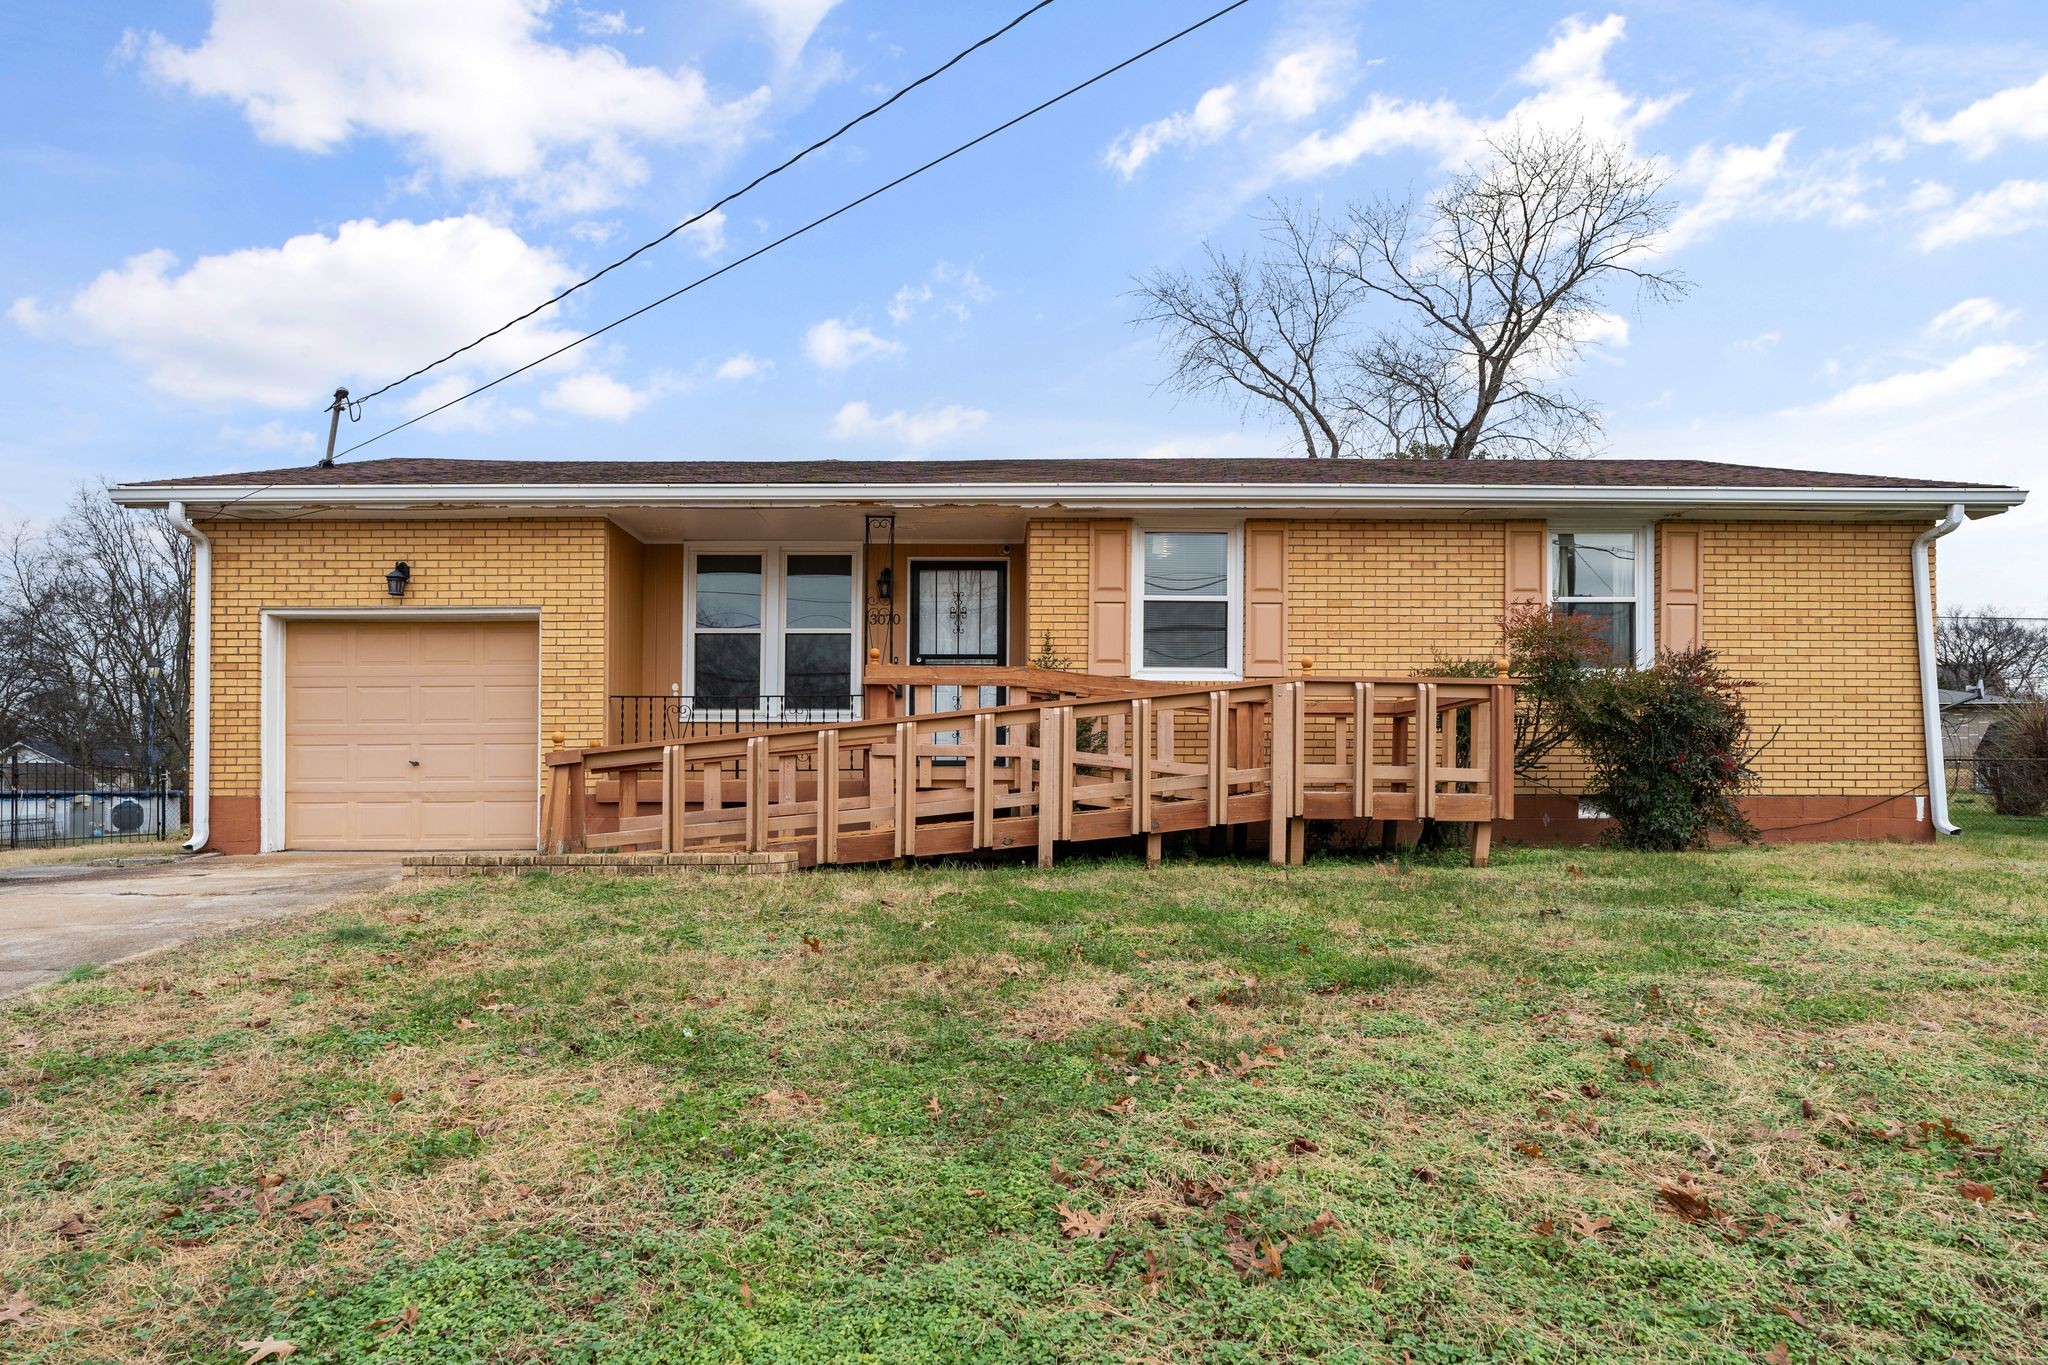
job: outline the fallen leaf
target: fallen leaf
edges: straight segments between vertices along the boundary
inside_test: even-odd
[[[751,1304],[753,1296],[750,1284],[742,1279],[739,1286],[739,1296],[742,1302]]]
[[[1077,1177],[1063,1168],[1060,1162],[1055,1158],[1050,1161],[1049,1177],[1054,1184],[1067,1188],[1074,1188],[1078,1182]]]
[[[387,1102],[394,1105],[403,1101],[405,1097],[405,1092],[401,1089],[394,1088],[388,1091],[386,1096]]]
[[[1546,1217],[1533,1224],[1533,1229],[1539,1237],[1550,1238],[1556,1234],[1556,1223],[1554,1218]]]
[[[388,1336],[400,1331],[411,1331],[416,1325],[421,1315],[417,1305],[407,1305],[395,1318],[391,1320],[378,1335]]]
[[[1148,1247],[1144,1254],[1145,1269],[1141,1274],[1140,1279],[1147,1293],[1157,1293],[1166,1278],[1156,1249]]]
[[[1789,1349],[1786,1343],[1781,1340],[1774,1344],[1772,1348],[1758,1358],[1767,1365],[1789,1365],[1790,1359]]]
[[[1992,1203],[1996,1196],[1995,1190],[1990,1185],[1975,1181],[1965,1180],[1959,1183],[1959,1193],[1966,1199],[1984,1205]]]
[[[1440,1177],[1430,1168],[1419,1166],[1410,1170],[1410,1176],[1419,1183],[1427,1185],[1436,1183]]]
[[[1713,1206],[1709,1198],[1688,1181],[1680,1183],[1665,1182],[1659,1185],[1658,1194],[1678,1215],[1683,1221],[1690,1223],[1717,1221],[1723,1216]]]
[[[1593,1218],[1581,1213],[1572,1216],[1571,1223],[1572,1230],[1582,1237],[1595,1238],[1613,1226],[1611,1220],[1604,1218]]]
[[[1099,1112],[1112,1117],[1127,1117],[1135,1113],[1137,1105],[1134,1095],[1126,1094],[1117,1100],[1099,1107]]]
[[[1313,1238],[1320,1237],[1332,1232],[1341,1230],[1341,1225],[1331,1211],[1323,1210],[1303,1228],[1303,1235]]]
[[[1063,1202],[1057,1207],[1063,1236],[1069,1238],[1099,1238],[1105,1234],[1109,1225],[1108,1216],[1104,1213],[1073,1209]]]
[[[247,1340],[234,1343],[236,1349],[250,1352],[242,1365],[258,1365],[261,1361],[283,1359],[296,1353],[296,1345],[289,1341],[267,1336],[259,1340]]]
[[[805,953],[813,955],[822,955],[822,945],[820,939],[811,935],[802,935],[801,940]]]
[[[74,1213],[68,1216],[51,1228],[52,1232],[69,1243],[75,1244],[89,1234],[93,1228],[83,1215]]]
[[[1815,1117],[1815,1109],[1810,1099],[1802,1098],[1800,1106],[1802,1117],[1809,1120]]]
[[[1298,1155],[1313,1154],[1319,1152],[1319,1145],[1314,1141],[1305,1137],[1298,1137],[1291,1140],[1286,1147],[1286,1151],[1292,1155]]]
[[[26,1290],[18,1288],[5,1303],[0,1305],[0,1323],[27,1324],[31,1313],[35,1307]]]
[[[335,1195],[324,1194],[291,1204],[286,1212],[305,1221],[312,1221],[320,1218],[332,1216],[339,1210]]]
[[[460,1031],[469,1031],[479,1029],[480,1025],[471,1018],[462,1017],[455,1020],[454,1027]]]
[[[37,1040],[30,1035],[24,1033],[14,1036],[10,1041],[10,1047],[20,1050],[31,1050],[37,1046]]]
[[[1544,1149],[1541,1143],[1530,1140],[1522,1140],[1514,1143],[1513,1147],[1516,1152],[1531,1158],[1539,1159],[1544,1156]]]

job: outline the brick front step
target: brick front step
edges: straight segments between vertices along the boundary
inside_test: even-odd
[[[596,853],[553,855],[520,853],[444,854],[409,856],[402,860],[404,875],[410,878],[443,878],[473,875],[500,875],[542,870],[555,873],[613,876],[639,876],[693,873],[726,876],[776,876],[792,874],[799,866],[796,852],[701,851],[665,854],[655,853],[608,854]]]

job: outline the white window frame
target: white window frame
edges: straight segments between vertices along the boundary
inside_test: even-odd
[[[1650,667],[1656,662],[1655,618],[1656,582],[1655,549],[1655,527],[1637,522],[1575,519],[1567,522],[1549,522],[1545,535],[1544,590],[1547,603],[1554,607],[1563,602],[1631,601],[1635,667]],[[1576,597],[1560,600],[1553,595],[1556,564],[1555,538],[1560,534],[1611,533],[1632,533],[1635,544],[1635,590],[1632,597]]]
[[[862,685],[862,655],[863,563],[859,542],[777,543],[692,542],[685,547],[682,684],[683,695],[694,695],[695,675],[698,560],[703,556],[758,555],[761,561],[761,707],[750,710],[693,708],[692,715],[724,720],[772,720],[780,717],[786,693],[784,641],[788,634],[837,634],[837,629],[787,627],[785,587],[789,557],[803,555],[846,555],[850,561],[849,628],[849,714],[860,716]],[[755,633],[712,628],[708,633]]]
[[[1176,519],[1168,521],[1135,522],[1132,534],[1130,672],[1132,678],[1165,681],[1242,681],[1243,643],[1243,521]],[[1223,533],[1226,537],[1226,659],[1232,663],[1223,669],[1176,669],[1148,668],[1144,662],[1144,623],[1147,600],[1145,593],[1145,536],[1163,533]],[[1201,601],[1217,599],[1180,597],[1158,600]]]

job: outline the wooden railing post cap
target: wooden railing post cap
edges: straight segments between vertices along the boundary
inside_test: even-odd
[[[1315,659],[1308,657],[1304,657],[1299,662],[1301,673],[1305,676],[1313,673],[1315,666]]]
[[[552,732],[551,739],[554,748],[559,749],[563,747],[566,737],[564,731],[558,729]]]
[[[1496,657],[1495,662],[1497,676],[1506,677],[1510,674],[1510,658],[1504,654]]]
[[[879,662],[881,658],[881,649],[878,647],[870,647],[868,651],[868,659],[870,663]]]

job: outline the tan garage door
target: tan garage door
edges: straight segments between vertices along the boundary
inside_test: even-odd
[[[538,738],[537,626],[530,622],[391,622],[298,621],[286,625],[284,819],[286,848],[328,850],[532,849],[536,841],[539,767]]]

